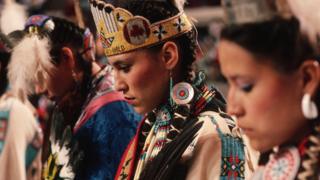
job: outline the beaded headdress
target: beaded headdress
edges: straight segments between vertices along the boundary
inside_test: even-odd
[[[266,21],[270,20],[276,16],[289,17],[291,16],[290,8],[289,7],[286,1],[287,0],[223,0],[222,3],[225,12],[227,24],[238,24],[253,23]]]
[[[150,46],[166,40],[170,38],[178,36],[192,30],[193,25],[189,19],[183,11],[172,17],[152,24],[145,17],[132,15],[128,10],[122,8],[114,7],[113,5],[100,0],[90,0],[90,5],[94,20],[106,55],[109,56],[115,55]]]

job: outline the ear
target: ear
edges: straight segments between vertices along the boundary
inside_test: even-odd
[[[68,47],[63,47],[61,52],[62,52],[61,54],[62,58],[61,56],[62,60],[61,63],[63,63],[62,65],[66,67],[71,69],[75,69],[75,61],[74,56],[72,50]]]
[[[303,90],[305,94],[307,93],[311,95],[311,97],[314,97],[317,92],[315,92],[319,89],[320,83],[320,69],[319,62],[312,60],[307,60],[301,65],[300,69],[303,75],[304,81],[304,86]]]
[[[166,41],[162,48],[161,52],[162,56],[162,59],[164,63],[167,70],[171,70],[175,68],[179,60],[179,52],[177,44],[171,41],[168,41],[167,43]]]

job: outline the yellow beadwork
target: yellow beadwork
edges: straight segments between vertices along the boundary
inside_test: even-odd
[[[90,0],[90,5],[91,9],[98,32],[103,45],[106,56],[110,56],[128,52],[139,48],[146,47],[153,45],[168,39],[185,33],[192,30],[193,25],[184,12],[182,12],[171,18],[151,24],[148,19],[141,16],[134,16],[128,11],[122,8],[116,8],[112,5],[100,0]]]

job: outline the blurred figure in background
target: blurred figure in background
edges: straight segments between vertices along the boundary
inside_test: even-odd
[[[34,76],[36,76],[38,87],[47,94],[50,99],[56,102],[55,106],[45,133],[45,142],[43,150],[43,161],[44,165],[43,174],[43,179],[113,179],[122,154],[125,148],[134,134],[138,122],[140,118],[124,100],[121,94],[113,90],[113,78],[110,73],[111,67],[101,67],[95,62],[94,45],[93,37],[89,29],[83,29],[71,22],[64,19],[42,15],[34,15],[28,19],[25,30],[28,35],[18,44],[25,47],[19,51],[30,54],[29,64],[24,64],[34,72]]]
[[[26,90],[35,87],[31,84],[26,88],[18,83],[25,79],[24,75],[28,74],[30,75],[29,69],[19,69],[23,71],[15,71],[15,66],[20,66],[27,60],[23,54],[12,54],[12,61],[10,58],[13,45],[5,35],[0,34],[0,92],[1,96],[0,101],[0,180],[12,180],[39,179],[41,174],[41,155],[40,150],[42,143],[42,131],[36,119],[36,112],[35,110],[28,100],[28,96],[32,93]],[[11,39],[19,39],[19,34],[24,32],[14,32],[10,34]],[[32,80],[33,76],[29,76],[28,80]]]

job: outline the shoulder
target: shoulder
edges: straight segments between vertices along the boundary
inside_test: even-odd
[[[215,159],[224,155],[224,153],[228,154],[229,153],[239,154],[242,157],[244,154],[244,145],[239,129],[235,125],[234,121],[232,119],[222,112],[220,113],[212,111],[208,111],[200,114],[198,118],[200,122],[204,122],[194,142],[195,147],[194,148],[195,152],[202,154],[203,152],[204,154],[209,153],[219,155],[213,159]]]
[[[103,116],[107,119],[120,120],[124,123],[129,123],[127,122],[134,123],[132,122],[137,123],[140,121],[141,117],[141,116],[137,114],[129,104],[124,101],[120,100],[121,101],[117,101],[106,104],[99,109],[94,115],[95,116]]]
[[[1,98],[0,103],[0,109],[2,110],[6,110],[10,111],[10,114],[14,116],[20,116],[24,118],[35,118],[33,113],[33,109],[28,103],[24,103],[17,98],[13,97],[4,97],[6,98]]]
[[[132,107],[128,105],[125,101],[116,101],[114,102],[108,103],[100,107],[88,120],[83,126],[83,127],[87,127],[83,129],[85,129],[89,128],[90,129],[95,129],[99,131],[103,129],[118,129],[128,128],[135,129],[141,118],[133,109]]]
[[[236,126],[235,122],[230,116],[223,112],[205,111],[207,112],[204,112],[199,115],[199,120],[204,122],[207,125],[214,128],[214,130],[220,134],[230,135],[234,137],[240,137],[238,129]]]
[[[235,165],[240,168],[244,168],[245,157],[244,156],[244,148],[243,144],[242,139],[237,132],[237,129],[233,120],[222,112],[207,111],[200,114],[198,118],[203,124],[195,141],[194,151],[191,153],[192,157],[192,164],[189,172],[188,173],[187,179],[214,179],[225,178],[225,176],[220,173],[230,170],[224,167],[229,167],[227,160],[234,157],[238,157],[240,163],[236,163]],[[240,176],[243,177],[243,174]]]

